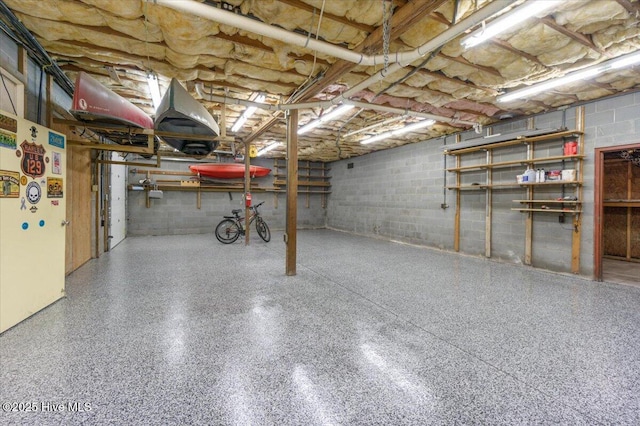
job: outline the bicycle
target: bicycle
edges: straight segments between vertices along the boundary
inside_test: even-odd
[[[228,244],[235,242],[239,237],[241,235],[245,235],[245,230],[243,226],[243,222],[245,218],[240,216],[240,214],[244,209],[233,209],[232,212],[233,216],[224,216],[224,218],[217,226],[215,232],[216,237],[221,243]],[[270,241],[271,234],[268,226],[259,213],[258,208],[265,202],[263,201],[256,205],[249,207],[252,212],[250,216],[248,227],[255,221],[256,223],[256,230],[261,239],[266,242]]]

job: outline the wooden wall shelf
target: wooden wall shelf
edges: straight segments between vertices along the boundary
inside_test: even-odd
[[[485,138],[487,143],[483,142],[470,146],[471,141],[464,143],[458,148],[454,145],[445,146],[443,154],[456,157],[456,165],[445,169],[455,174],[456,180],[454,185],[445,185],[446,189],[456,191],[456,208],[454,230],[454,249],[458,252],[460,246],[461,198],[460,194],[465,191],[482,191],[485,195],[485,257],[491,257],[492,193],[497,190],[516,189],[526,190],[526,199],[512,200],[523,205],[510,210],[526,213],[525,230],[525,249],[524,264],[532,265],[533,229],[534,213],[568,214],[573,216],[574,231],[571,242],[571,270],[575,273],[579,273],[581,212],[582,180],[582,164],[584,160],[584,107],[579,107],[576,111],[576,130],[560,130],[536,136],[514,136],[513,139],[491,142],[489,137]],[[552,165],[549,170],[575,169],[575,180],[546,180],[542,182],[528,182],[520,183],[516,182],[517,166],[533,168],[543,165]],[[563,199],[569,193],[575,200],[542,199],[542,197],[553,197],[552,188],[559,188]],[[565,142],[576,142],[575,151],[569,152],[565,150]],[[512,180],[508,180],[509,170],[504,170],[494,175],[493,170],[513,169]],[[493,161],[495,155],[508,156],[506,161]],[[463,164],[463,157],[468,161],[474,164]],[[541,194],[537,200],[533,195],[537,193]],[[565,167],[566,163],[570,163],[571,167]]]

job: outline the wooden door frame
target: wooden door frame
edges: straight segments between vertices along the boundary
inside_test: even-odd
[[[595,148],[594,160],[595,162],[594,188],[594,278],[598,281],[602,281],[603,270],[602,266],[603,252],[603,220],[604,212],[602,186],[603,188],[604,168],[604,157],[605,153],[630,149],[638,149],[638,143],[598,148]]]

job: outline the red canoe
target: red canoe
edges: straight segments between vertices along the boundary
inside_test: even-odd
[[[79,72],[76,79],[71,112],[77,119],[87,121],[96,121],[134,126],[139,128],[154,129],[154,122],[145,112],[124,98],[103,85],[98,81],[84,72]]]
[[[191,171],[205,177],[224,179],[243,178],[245,171],[245,165],[241,163],[206,163],[202,164],[194,164],[189,166]],[[268,175],[272,170],[268,168],[259,166],[251,165],[250,168],[250,173],[251,177],[263,177]]]

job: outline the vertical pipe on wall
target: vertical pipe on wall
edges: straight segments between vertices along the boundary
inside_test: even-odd
[[[286,271],[286,275],[291,276],[296,275],[297,226],[297,198],[298,176],[297,134],[298,120],[298,110],[292,110],[288,113],[287,130],[287,190],[285,235],[286,253],[286,262],[285,267]]]

